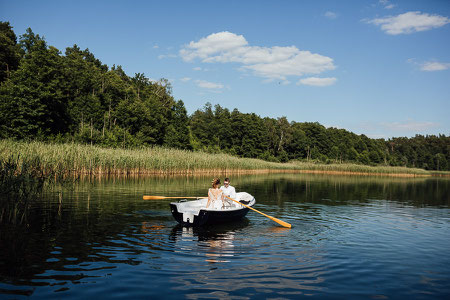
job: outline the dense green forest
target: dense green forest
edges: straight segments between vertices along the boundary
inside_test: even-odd
[[[9,22],[0,22],[0,139],[39,140],[53,142],[74,142],[95,144],[107,147],[136,147],[158,145],[175,148],[218,153],[227,153],[242,157],[258,158],[270,161],[284,162],[295,159],[328,162],[354,162],[373,165],[409,166],[431,170],[450,170],[450,136],[418,135],[412,138],[373,139],[341,129],[327,128],[318,123],[289,121],[285,117],[275,118],[261,117],[253,113],[244,113],[208,103],[189,116],[182,100],[174,100],[170,83],[164,79],[155,82],[151,81],[141,72],[129,77],[120,66],[106,66],[87,49],[83,50],[76,45],[66,48],[64,54],[53,46],[49,46],[43,37],[29,29],[18,39]]]

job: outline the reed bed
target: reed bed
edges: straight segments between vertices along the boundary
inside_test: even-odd
[[[39,196],[43,190],[44,184],[47,178],[43,174],[40,163],[38,159],[23,161],[17,160],[17,155],[11,154],[9,157],[0,159],[0,187],[1,191],[0,196],[0,224],[15,224],[23,222],[26,218],[26,213],[31,202]]]
[[[450,171],[431,171],[432,176],[441,177],[450,177]]]
[[[158,147],[149,147],[137,149],[117,149],[71,143],[61,144],[52,144],[34,141],[30,142],[7,140],[0,140],[0,159],[5,160],[13,154],[18,156],[18,160],[25,162],[38,159],[40,163],[40,168],[47,174],[84,175],[121,175],[160,174],[164,175],[177,174],[222,174],[288,172],[296,171],[305,172],[330,173],[392,174],[431,175],[427,170],[398,167],[389,167],[379,166],[375,167],[353,164],[323,164],[307,162],[274,163],[256,159],[234,157],[226,154],[211,154]]]
[[[361,175],[372,174],[387,175],[394,176],[392,175],[405,176],[431,176],[431,173],[428,171],[423,169],[402,167],[384,166],[373,166],[354,164],[350,163],[332,164],[321,164],[305,162],[293,162],[293,164],[297,165],[306,173],[316,173],[339,174],[350,174]]]

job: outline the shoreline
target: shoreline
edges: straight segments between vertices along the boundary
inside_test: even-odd
[[[312,170],[302,170],[301,173],[314,174],[336,175],[360,176],[370,176],[391,177],[432,177],[435,175],[431,174],[422,174],[400,173],[389,173],[363,172],[341,171],[332,171]]]
[[[158,170],[117,170],[112,172],[100,171],[93,171],[71,172],[66,176],[97,177],[125,177],[130,176],[134,177],[145,176],[191,176],[214,175],[219,175],[223,176],[232,175],[246,175],[269,174],[280,174],[284,173],[289,174],[316,174],[338,176],[336,175],[353,176],[365,176],[388,177],[413,178],[440,177],[450,177],[450,174],[431,174],[395,173],[361,172],[353,171],[337,171],[315,170],[303,170],[263,169],[231,169],[227,170],[219,169],[212,169],[194,170],[174,170],[170,171]]]

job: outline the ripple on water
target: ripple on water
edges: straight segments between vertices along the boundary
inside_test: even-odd
[[[165,202],[137,202],[136,191],[127,199],[105,197],[108,201],[96,202],[92,197],[85,211],[76,210],[85,204],[81,198],[61,210],[62,215],[55,227],[40,227],[30,240],[48,240],[35,255],[23,255],[30,263],[22,267],[31,274],[20,283],[0,282],[0,294],[6,295],[5,289],[16,295],[29,294],[38,298],[89,298],[93,295],[104,295],[109,298],[158,298],[163,294],[169,298],[297,298],[307,295],[329,298],[355,297],[360,298],[442,298],[450,293],[448,284],[450,259],[444,254],[450,247],[450,216],[448,208],[428,207],[417,207],[397,201],[381,200],[369,192],[361,193],[365,197],[347,197],[351,200],[334,200],[333,195],[346,199],[333,189],[333,193],[322,193],[318,199],[311,193],[306,200],[297,196],[279,197],[279,202],[273,202],[274,196],[262,193],[255,208],[293,225],[292,229],[283,228],[262,215],[252,212],[241,222],[207,228],[186,228],[176,225]],[[74,209],[74,216],[65,224],[63,219]],[[16,291],[20,285],[24,287],[22,291]],[[49,220],[55,216],[47,215]]]

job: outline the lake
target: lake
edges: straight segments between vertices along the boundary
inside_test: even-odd
[[[30,298],[55,299],[119,298],[180,299],[216,298],[237,299],[278,298],[297,299],[305,296],[322,299],[441,299],[450,297],[450,180],[437,178],[400,178],[314,175],[306,174],[232,175],[231,180],[237,191],[245,191],[256,197],[255,209],[292,224],[290,230],[251,210],[241,222],[204,228],[181,228],[172,217],[168,200],[142,200],[142,195],[187,196],[206,196],[212,176],[188,177],[163,177],[84,179],[60,193],[59,189],[47,192],[42,200],[35,202],[23,223],[15,226],[3,225],[0,232],[0,299]]]

